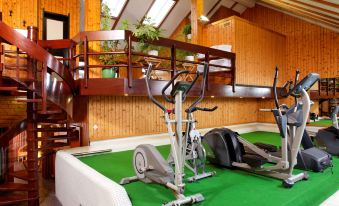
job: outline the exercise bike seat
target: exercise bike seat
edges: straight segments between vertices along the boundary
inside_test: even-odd
[[[191,83],[186,81],[177,81],[174,86],[170,93],[171,97],[174,98],[176,94],[180,91],[182,91],[183,95],[184,94],[187,92],[191,85]]]

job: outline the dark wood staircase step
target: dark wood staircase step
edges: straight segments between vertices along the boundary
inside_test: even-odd
[[[40,132],[62,132],[73,131],[73,128],[69,127],[71,128],[63,127],[57,127],[53,128],[36,128],[35,131]]]
[[[33,198],[28,198],[28,196],[24,194],[1,194],[0,197],[0,205],[17,205],[17,204],[26,202],[32,200],[37,200],[38,198],[39,197]]]
[[[33,178],[29,178],[28,173],[26,170],[19,170],[21,171],[9,172],[9,176],[17,178],[23,180],[27,181],[29,180],[33,181],[37,179]]]
[[[74,135],[75,136],[67,135],[58,135],[58,136],[42,137],[38,138],[37,141],[48,141],[46,142],[50,141],[61,140],[66,140],[78,138],[78,137]]]
[[[54,142],[56,143],[45,145],[47,146],[42,146],[42,147],[38,149],[41,151],[52,150],[56,150],[60,149],[64,147],[69,147],[70,145],[68,143],[64,142]]]
[[[38,114],[50,115],[53,114],[62,114],[63,112],[63,110],[49,110],[45,111],[37,111]]]
[[[28,184],[16,183],[11,182],[7,182],[7,183],[0,184],[0,192],[4,192],[17,191],[31,191],[32,189]]]
[[[18,87],[12,87],[0,86],[0,91],[17,91],[18,89]]]

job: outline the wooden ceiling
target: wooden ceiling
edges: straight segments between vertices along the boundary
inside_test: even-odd
[[[336,32],[339,32],[339,0],[204,0],[204,12],[210,19],[218,9],[223,6],[223,7],[228,8],[240,14],[241,15],[245,10],[253,7],[257,4],[267,7],[304,20],[323,27],[327,28]],[[160,26],[164,31],[164,37],[170,36],[180,23],[190,12],[191,6],[190,7],[191,0],[177,0],[177,2],[173,9],[171,10]],[[125,19],[129,20],[131,24],[135,23],[145,15],[152,4],[153,4],[154,0],[145,0],[141,1],[133,0],[128,0],[120,16],[113,22],[114,26],[113,28],[118,28],[122,20]]]
[[[257,5],[258,4],[275,9],[294,16],[298,17],[315,24],[325,27],[334,31],[339,32],[339,0],[261,0],[257,1]]]

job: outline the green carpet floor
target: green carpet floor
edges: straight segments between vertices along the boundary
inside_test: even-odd
[[[332,120],[328,119],[322,119],[320,120],[315,122],[311,121],[311,122],[306,125],[308,126],[312,126],[323,127],[327,127],[332,126]]]
[[[310,176],[309,180],[296,183],[292,189],[286,189],[281,186],[282,181],[249,173],[237,169],[233,170],[220,168],[208,165],[208,171],[213,170],[217,172],[217,176],[192,183],[187,183],[186,186],[185,194],[189,194],[202,193],[205,198],[203,202],[197,205],[221,206],[228,205],[251,205],[270,206],[291,205],[295,206],[302,205],[312,206],[313,205],[318,205],[339,189],[339,158],[334,158],[333,175],[329,169],[322,173],[317,173],[309,172]],[[133,151],[126,151],[122,152],[82,157],[79,159],[83,162],[114,181],[119,182],[122,177],[133,176],[132,157]],[[174,200],[171,191],[162,186],[154,184],[147,184],[140,182],[136,182],[124,186],[129,195],[134,206],[158,206],[167,201]],[[266,132],[252,132],[254,133],[243,134],[242,136],[252,142],[264,142],[279,145],[280,141],[278,134]],[[158,148],[163,155],[167,157],[169,150],[169,146],[162,146]],[[300,170],[295,170],[295,173],[300,172]]]

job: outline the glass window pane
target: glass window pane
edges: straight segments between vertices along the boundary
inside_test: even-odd
[[[146,17],[150,18],[150,22],[148,23],[152,23],[157,27],[158,27],[171,9],[175,2],[174,0],[156,0],[147,14]],[[147,23],[149,22],[145,22],[143,23]]]
[[[118,17],[121,12],[121,11],[123,8],[127,0],[102,0],[102,3],[106,4],[110,9],[111,16],[114,17]]]

